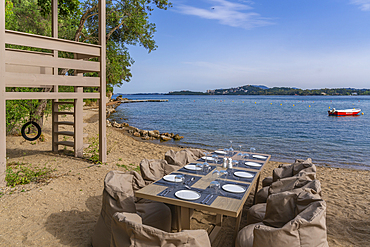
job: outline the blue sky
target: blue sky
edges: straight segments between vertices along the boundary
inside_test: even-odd
[[[370,88],[370,0],[257,0],[253,1],[243,0],[172,0],[173,7],[168,10],[155,10],[150,18],[157,26],[155,39],[159,48],[149,54],[143,47],[130,47],[130,52],[135,62],[131,69],[133,76],[130,82],[114,89],[114,93],[147,93],[177,91],[181,90],[202,91],[209,89],[227,88],[248,85],[265,85],[269,87],[330,88],[343,87]]]

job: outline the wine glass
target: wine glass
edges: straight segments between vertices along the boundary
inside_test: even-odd
[[[218,159],[218,155],[217,154],[213,154],[215,155],[212,155],[212,157],[214,160],[214,162],[216,165],[217,166]]]
[[[231,140],[229,140],[230,144],[230,148],[232,148],[232,145],[233,141]]]
[[[205,163],[209,164],[207,162],[208,158],[208,155],[211,153],[207,152],[204,152],[205,155],[204,160],[205,158]]]
[[[253,155],[256,151],[257,150],[253,147],[251,147],[250,150],[250,158],[253,158]]]
[[[217,195],[219,191],[220,187],[220,183],[217,181],[212,181],[209,186],[212,194],[213,194]]]
[[[234,150],[231,146],[229,149],[229,157],[231,158],[233,156],[233,152]]]

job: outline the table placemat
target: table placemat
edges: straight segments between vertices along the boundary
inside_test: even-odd
[[[202,177],[196,176],[185,174],[179,173],[173,172],[175,173],[171,173],[171,175],[175,175],[180,174],[184,175],[185,179],[185,182],[183,182],[189,186],[191,186],[197,182]],[[162,178],[154,183],[155,184],[159,185],[170,186],[172,187],[177,185],[177,183],[173,182],[171,182],[167,181]],[[191,182],[190,180],[194,177],[194,178]]]
[[[178,170],[179,171],[187,173],[197,174],[197,171],[187,169],[184,167]],[[206,175],[213,171],[216,167],[217,166],[210,165],[210,167],[209,172],[205,173],[203,173],[203,172],[198,175]],[[191,163],[188,165],[196,165],[196,163]]]
[[[238,162],[236,166],[236,167],[247,168],[256,170],[260,170],[262,168],[263,164],[264,163],[256,162],[257,160],[255,161],[246,161]],[[250,165],[244,164],[247,162],[252,162],[260,164],[262,166],[257,167],[253,166],[248,166]]]
[[[213,202],[218,196],[218,195],[207,193],[206,194],[205,190],[197,189],[192,189],[192,190],[197,192],[200,193],[201,197],[199,199],[195,200],[187,200],[176,197],[175,193],[180,190],[186,190],[186,188],[179,188],[177,189],[171,189],[167,192],[166,193],[166,189],[157,194],[157,195],[162,196],[169,198],[180,200],[188,201],[191,202],[198,203],[206,205],[211,205]],[[164,194],[162,193],[165,192]]]
[[[220,181],[220,187],[221,193],[220,191],[220,196],[232,198],[237,199],[242,199],[244,196],[250,185],[251,184],[243,184],[235,182],[225,181]],[[228,192],[222,189],[222,186],[226,184],[233,184],[241,186],[245,188],[246,189],[245,192],[241,193],[236,193]]]
[[[257,172],[249,171],[234,169],[227,169],[228,173],[227,177],[223,176],[219,177],[221,178],[235,180],[241,181],[252,182],[253,180],[256,176]],[[246,172],[250,173],[254,175],[253,178],[245,178],[239,177],[234,175],[234,172],[239,172],[237,171],[242,172]]]

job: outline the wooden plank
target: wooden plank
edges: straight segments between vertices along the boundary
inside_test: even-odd
[[[47,67],[66,68],[80,70],[86,72],[100,72],[100,66],[99,62],[79,60],[63,58],[55,58],[51,56],[47,56],[38,54],[26,53],[17,52],[13,50],[7,50],[5,53],[5,59],[7,64],[22,65],[41,67]]]
[[[35,74],[17,73],[5,72],[6,87],[41,87],[57,85],[64,86],[73,86],[96,87],[100,87],[100,79],[97,77],[85,77],[69,76],[55,75],[39,74]]]
[[[74,99],[78,98],[89,99],[96,99],[100,97],[99,93],[84,93],[82,94],[70,92],[71,93],[64,93],[44,92],[31,92],[33,93],[25,92],[6,92],[4,97],[8,100],[35,99]]]
[[[0,0],[0,187],[7,185],[5,181],[6,161],[6,111],[5,88],[5,81],[6,83],[5,74],[5,63],[4,59],[5,55],[5,0]]]
[[[7,30],[6,29],[5,36],[5,43],[9,44],[18,45],[37,48],[45,49],[62,51],[74,53],[90,55],[96,57],[100,57],[100,46],[80,42],[76,42],[68,40],[60,39],[32,34],[25,33]]]
[[[99,0],[99,45],[101,46],[99,59],[100,61],[100,85],[99,118],[99,159],[102,163],[106,163],[107,159],[107,151],[106,128],[106,0]]]
[[[58,112],[54,112],[54,114],[61,115],[73,115],[76,113],[72,112],[62,111],[63,112],[59,111]]]
[[[74,123],[75,122],[69,121],[56,121],[55,124],[60,125],[72,125],[73,127]]]
[[[74,142],[72,141],[60,141],[56,142],[57,145],[61,145],[74,147]]]

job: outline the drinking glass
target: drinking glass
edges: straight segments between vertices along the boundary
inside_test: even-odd
[[[219,192],[220,187],[220,183],[217,181],[212,181],[209,186],[210,188],[211,193],[217,195]]]
[[[203,172],[205,175],[208,174],[209,170],[211,169],[210,165],[206,162],[204,163],[203,164]]]
[[[202,175],[203,173],[203,163],[197,163],[196,166],[196,172],[198,175]]]
[[[212,173],[212,179],[216,181],[219,180],[220,175],[220,171],[219,171],[215,169]]]
[[[178,175],[175,175],[175,181],[177,185],[176,187],[178,188],[182,188],[184,184],[185,179],[184,175],[180,174],[176,174]]]
[[[250,157],[249,153],[243,153],[244,160],[245,160],[249,159],[249,155]]]
[[[227,178],[228,172],[225,170],[220,170],[222,171],[218,171],[220,172],[220,177],[219,175],[220,179],[222,177],[226,179]]]

